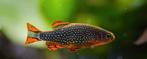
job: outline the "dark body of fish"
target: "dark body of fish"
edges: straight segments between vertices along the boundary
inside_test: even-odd
[[[46,41],[46,43],[49,49],[52,50],[56,50],[58,48],[68,48],[72,51],[74,51],[80,48],[89,47],[93,47],[101,45],[103,45],[110,42],[114,40],[115,36],[114,38],[114,34],[109,31],[106,30],[99,27],[93,26],[88,24],[74,23],[62,23],[58,25],[58,23],[57,25],[56,23],[53,31],[48,31],[35,33],[32,37],[34,37],[38,39],[39,40]]]

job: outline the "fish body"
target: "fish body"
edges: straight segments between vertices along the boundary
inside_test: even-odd
[[[30,24],[28,22],[28,28],[30,29],[28,34],[28,38],[26,42],[26,44],[32,43],[38,41],[46,41],[46,44],[49,50],[55,51],[56,50],[59,48],[67,48],[71,51],[76,51],[81,48],[84,48],[93,47],[106,44],[112,42],[115,38],[114,34],[112,33],[111,32],[99,27],[87,24],[75,23],[64,22],[60,21],[57,21],[51,26],[55,29],[52,31],[43,31],[45,32],[40,31],[36,28]]]

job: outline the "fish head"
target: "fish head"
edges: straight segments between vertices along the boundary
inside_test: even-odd
[[[108,43],[113,41],[114,39],[115,41],[115,36],[112,32],[106,31],[102,31],[98,32],[98,33],[96,41],[104,43]]]
[[[91,41],[93,44],[91,47],[99,46],[102,45],[107,44],[113,41],[114,39],[115,41],[115,37],[114,34],[108,31],[102,31],[104,30],[97,32],[97,36],[96,39],[95,39]]]

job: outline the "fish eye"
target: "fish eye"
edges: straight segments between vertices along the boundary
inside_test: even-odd
[[[112,38],[112,35],[111,34],[107,34],[106,37],[107,38]]]

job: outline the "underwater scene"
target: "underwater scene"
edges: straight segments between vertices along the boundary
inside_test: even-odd
[[[0,0],[0,59],[147,59],[147,0]]]

